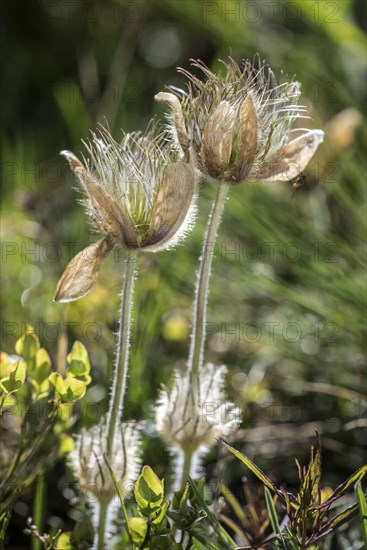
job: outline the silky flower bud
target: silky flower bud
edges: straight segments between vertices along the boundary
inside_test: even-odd
[[[237,428],[241,420],[240,410],[232,403],[226,400],[223,388],[225,375],[228,369],[223,365],[219,367],[207,363],[200,371],[196,380],[189,371],[182,373],[176,372],[173,387],[169,390],[163,387],[156,408],[156,429],[169,446],[179,448],[185,452],[192,453],[203,450],[207,445],[215,443],[217,437],[229,435]]]
[[[67,302],[79,299],[89,292],[97,278],[102,262],[115,245],[119,244],[129,250],[139,249],[154,252],[172,247],[192,228],[196,210],[196,189],[193,170],[191,165],[179,159],[175,149],[167,145],[163,135],[156,136],[154,128],[147,131],[146,135],[132,134],[125,134],[121,144],[115,142],[107,129],[101,127],[97,133],[92,135],[91,141],[84,143],[90,158],[81,162],[70,150],[61,153],[68,161],[72,170],[79,180],[86,198],[84,202],[94,228],[105,237],[84,249],[71,260],[60,279],[56,288],[55,301]]]
[[[87,430],[83,430],[76,439],[75,446],[69,457],[69,462],[75,477],[82,491],[99,502],[109,503],[117,493],[106,459],[107,453],[107,434],[105,424],[99,424]],[[129,494],[133,488],[133,484],[137,478],[141,469],[140,450],[140,427],[138,423],[132,421],[124,423],[116,431],[113,444],[113,453],[109,460],[109,464],[117,480],[122,496]]]
[[[320,130],[315,130],[299,127],[292,129],[293,122],[308,118],[306,107],[298,105],[300,94],[300,84],[295,81],[278,85],[272,70],[257,59],[253,62],[245,59],[241,67],[230,57],[229,62],[224,64],[226,72],[223,77],[216,76],[200,61],[195,61],[191,64],[202,71],[206,80],[201,80],[186,70],[179,69],[188,79],[188,92],[171,87],[169,93],[163,92],[156,95],[156,100],[168,102],[171,111],[170,120],[170,131],[180,146],[186,158],[190,158],[195,167],[207,178],[234,184],[244,181],[291,181],[301,174],[323,140],[324,133]]]

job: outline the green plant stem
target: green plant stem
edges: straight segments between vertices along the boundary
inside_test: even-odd
[[[105,550],[105,535],[109,503],[104,502],[100,502],[98,506],[98,526],[95,539],[93,548],[96,550]]]
[[[43,527],[43,516],[45,493],[45,484],[44,473],[40,473],[37,478],[36,484],[36,488],[33,506],[33,523],[35,524],[40,535],[42,535]],[[33,537],[32,540],[32,550],[42,550],[42,544],[40,540]]]
[[[188,476],[192,475],[191,474],[191,468],[193,456],[193,453],[189,452],[184,452],[183,455],[183,460],[182,469],[180,473],[179,471],[180,480],[179,478],[179,483],[177,487],[177,489],[184,489],[185,486],[188,480]]]
[[[193,378],[197,377],[203,362],[204,353],[206,314],[210,275],[219,224],[220,224],[222,212],[229,188],[227,184],[221,183],[218,187],[217,193],[212,207],[208,223],[206,235],[203,244],[197,281],[194,306],[193,324],[189,360],[188,366]]]
[[[137,252],[133,251],[128,254],[126,262],[124,278],[121,295],[121,303],[118,338],[115,370],[113,379],[112,388],[107,418],[106,422],[108,443],[107,446],[107,459],[110,460],[113,453],[113,444],[116,427],[119,425],[123,408],[123,401],[126,389],[129,351],[130,345],[131,319],[132,300],[137,267]]]
[[[128,253],[126,261],[124,277],[121,294],[121,304],[119,326],[116,361],[108,412],[106,421],[107,441],[107,459],[110,463],[114,450],[114,436],[120,422],[123,409],[123,402],[126,389],[130,342],[131,322],[131,314],[134,285],[137,269],[137,251]],[[109,504],[101,502],[99,505],[98,518],[98,524],[94,547],[100,550],[104,550],[105,546],[106,525],[108,514]]]
[[[206,233],[203,244],[200,259],[200,263],[196,285],[193,318],[193,323],[188,368],[191,374],[191,382],[200,390],[200,384],[197,382],[200,370],[203,364],[206,333],[205,326],[210,274],[217,236],[223,210],[229,187],[227,184],[221,183],[218,187],[217,191],[210,214]],[[182,471],[179,475],[181,489],[183,489],[190,474],[194,453],[187,453],[184,453]]]

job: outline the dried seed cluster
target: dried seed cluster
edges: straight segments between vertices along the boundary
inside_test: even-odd
[[[278,84],[272,70],[257,58],[253,61],[245,60],[241,67],[231,58],[224,64],[225,74],[221,77],[212,73],[201,61],[195,61],[191,64],[203,73],[204,81],[185,70],[179,70],[188,78],[188,92],[171,87],[170,92],[162,92],[156,95],[157,101],[166,101],[171,109],[169,124],[171,134],[181,147],[187,157],[192,159],[197,169],[207,177],[233,184],[246,180],[281,181],[290,181],[299,175],[305,168],[323,139],[323,132],[319,130],[310,130],[302,127],[292,128],[293,124],[307,118],[307,108],[298,104],[300,96],[300,84],[295,81]]]
[[[105,424],[101,423],[87,430],[83,430],[76,440],[74,449],[68,457],[75,477],[83,493],[96,498],[100,502],[110,502],[116,494],[116,489],[106,460],[107,448],[107,436]],[[141,469],[140,450],[140,425],[134,421],[121,424],[116,432],[112,455],[109,464],[116,477],[122,496],[129,494],[133,489],[133,485]]]
[[[85,204],[94,226],[104,237],[75,256],[58,282],[55,301],[66,302],[76,300],[86,295],[95,283],[102,261],[117,243],[129,250],[138,249],[155,252],[173,246],[192,228],[196,210],[196,191],[194,167],[208,179],[234,184],[245,180],[282,181],[294,180],[305,168],[323,139],[323,132],[300,127],[292,128],[293,124],[307,118],[306,108],[299,105],[300,84],[296,81],[277,84],[274,73],[258,59],[244,61],[241,66],[230,58],[224,65],[225,74],[221,77],[212,73],[201,61],[194,61],[192,65],[203,72],[203,81],[184,69],[179,70],[188,78],[188,92],[171,87],[169,92],[158,93],[155,99],[167,102],[171,110],[168,127],[170,139],[151,123],[144,134],[125,134],[121,143],[115,142],[108,129],[101,127],[85,145],[90,157],[82,163],[71,151],[62,152],[80,182],[86,197]]]
[[[232,403],[226,399],[224,389],[225,376],[228,369],[223,365],[219,367],[209,363],[203,366],[196,379],[192,378],[191,373],[187,370],[183,373],[176,372],[173,385],[170,390],[163,388],[156,406],[156,429],[169,446],[177,447],[186,452],[192,453],[205,449],[206,445],[215,443],[216,437],[228,435],[238,427],[241,417],[241,411]]]

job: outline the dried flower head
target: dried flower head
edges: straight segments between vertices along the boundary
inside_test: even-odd
[[[197,379],[193,378],[188,370],[183,375],[177,371],[172,389],[168,391],[165,387],[161,392],[156,409],[156,429],[168,445],[179,448],[186,452],[192,453],[214,442],[217,437],[227,435],[235,430],[239,425],[241,416],[240,411],[234,404],[226,400],[223,389],[225,375],[227,370],[224,365],[217,367],[209,363],[204,365],[200,371]]]
[[[68,161],[71,168],[79,180],[86,197],[84,202],[95,229],[104,235],[102,239],[91,245],[75,256],[65,270],[57,285],[55,300],[61,302],[73,301],[82,297],[88,293],[95,282],[102,262],[116,244],[120,244],[128,250],[140,249],[154,252],[171,247],[179,241],[193,225],[196,195],[193,169],[189,164],[178,159],[177,151],[167,145],[163,134],[158,135],[153,126],[143,135],[135,134],[125,134],[121,144],[116,143],[107,129],[100,127],[97,133],[92,134],[92,139],[84,144],[89,154],[89,160],[83,159],[83,163],[71,152],[65,150],[61,153]]]
[[[94,497],[97,501],[109,503],[116,494],[116,490],[110,471],[106,462],[107,444],[107,434],[105,424],[99,424],[87,430],[83,430],[76,440],[75,446],[69,457],[70,465],[82,491],[88,495]],[[109,464],[116,477],[122,496],[129,494],[133,488],[133,484],[137,478],[141,469],[140,450],[140,425],[135,421],[123,423],[115,433],[113,451]]]
[[[306,107],[298,105],[300,94],[300,84],[296,81],[277,84],[273,71],[256,57],[254,61],[244,60],[240,67],[231,57],[224,65],[226,72],[222,78],[214,74],[200,61],[193,61],[192,65],[201,70],[205,78],[205,82],[183,69],[178,70],[188,78],[188,92],[170,86],[170,93],[162,92],[156,95],[157,101],[166,101],[171,108],[170,123],[171,132],[185,154],[186,159],[190,158],[196,167],[207,177],[233,184],[246,180],[281,181],[289,181],[297,177],[305,168],[323,139],[324,133],[320,130],[312,130],[300,127],[292,129],[293,123],[297,120],[308,118]]]

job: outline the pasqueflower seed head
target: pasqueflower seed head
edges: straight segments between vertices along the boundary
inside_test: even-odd
[[[100,502],[109,502],[116,494],[116,489],[106,460],[107,446],[107,434],[105,424],[99,424],[87,430],[83,430],[77,437],[73,451],[69,454],[69,463],[82,492]],[[112,456],[108,462],[116,477],[122,496],[126,496],[133,488],[133,484],[137,478],[141,469],[140,450],[140,427],[138,423],[132,421],[124,423],[116,430]]]
[[[121,143],[115,142],[108,129],[102,127],[84,144],[89,154],[88,160],[84,158],[82,163],[70,150],[61,153],[68,161],[72,170],[80,181],[85,197],[84,203],[95,229],[104,235],[102,239],[84,249],[72,259],[58,282],[55,297],[55,301],[66,302],[76,300],[87,294],[95,282],[102,262],[115,245],[119,244],[130,250],[138,249],[154,252],[171,247],[179,241],[194,224],[196,191],[193,170],[191,165],[179,159],[176,150],[168,145],[165,137],[162,133],[158,135],[156,129],[152,125],[143,136],[138,133],[125,134]]]
[[[228,435],[238,427],[241,418],[240,411],[234,404],[226,400],[223,388],[227,370],[224,365],[217,367],[209,363],[203,366],[199,373],[197,378],[193,378],[189,371],[182,373],[176,372],[173,385],[170,390],[163,388],[159,397],[156,408],[156,429],[169,446],[179,448],[186,452],[192,453],[204,449],[209,444],[215,443],[217,437]]]
[[[193,61],[192,65],[203,73],[204,79],[200,79],[184,69],[178,70],[188,78],[188,92],[170,86],[170,92],[162,92],[156,95],[157,101],[166,101],[170,107],[169,125],[171,134],[184,152],[186,159],[190,159],[197,169],[207,178],[234,184],[244,181],[290,181],[297,177],[305,168],[323,139],[324,133],[320,130],[314,130],[301,127],[292,128],[293,122],[308,118],[306,107],[299,105],[300,91],[300,84],[295,81],[278,84],[272,70],[257,57],[254,61],[244,60],[240,66],[231,58],[224,64],[225,72],[224,76],[218,76],[213,73],[200,61]]]

